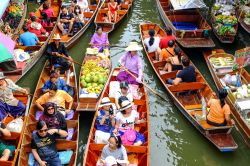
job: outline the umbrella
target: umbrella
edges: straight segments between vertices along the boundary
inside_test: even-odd
[[[11,60],[13,60],[13,57],[15,45],[16,44],[11,38],[0,32],[0,50],[1,54],[0,59],[0,63]]]

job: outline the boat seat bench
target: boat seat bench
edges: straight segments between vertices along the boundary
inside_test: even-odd
[[[169,90],[172,92],[180,92],[194,90],[199,90],[205,88],[206,84],[201,82],[191,82],[189,83],[181,83],[177,85],[175,85],[169,86]]]

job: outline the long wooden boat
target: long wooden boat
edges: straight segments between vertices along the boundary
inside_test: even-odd
[[[125,145],[128,155],[128,159],[130,163],[139,166],[149,166],[150,164],[150,123],[149,118],[148,97],[145,88],[143,85],[139,85],[138,88],[139,93],[141,94],[139,99],[134,99],[133,101],[134,103],[137,107],[137,112],[139,113],[140,117],[143,116],[146,118],[146,123],[138,125],[135,125],[135,130],[139,132],[144,134],[146,142],[140,146],[136,146],[130,145],[129,146]],[[96,165],[97,162],[101,155],[102,150],[104,146],[104,144],[96,144],[94,141],[94,137],[96,129],[95,126],[95,122],[98,115],[98,111],[96,111],[92,124],[86,148],[84,157],[83,166],[91,166]],[[116,81],[116,77],[119,72],[119,68],[115,68],[110,76],[108,83],[106,85],[101,97],[101,99],[104,97],[109,97],[112,103],[114,103],[114,97],[109,94],[110,90],[111,82]]]
[[[227,74],[228,74],[232,75],[238,73],[236,72],[240,73],[241,77],[241,82],[244,84],[249,84],[250,82],[250,76],[249,74],[244,68],[233,71],[231,69],[223,71],[228,71],[225,73],[222,71],[224,70],[217,69],[216,70],[211,62],[211,58],[230,58],[234,59],[234,56],[230,54],[225,53],[224,50],[220,49],[216,49],[216,50],[204,52],[204,57],[213,78],[217,87],[218,88],[222,88],[226,86],[222,80],[222,78]],[[249,107],[247,103],[249,103],[249,98],[242,99],[240,98],[237,99],[237,95],[233,94],[233,92],[237,89],[231,89],[230,87],[228,96],[226,99],[227,103],[230,105],[231,111],[237,123],[242,129],[248,138],[249,140],[250,138],[250,130],[249,115],[249,111],[245,109],[242,109],[242,103],[246,106],[244,107]],[[245,105],[244,102],[244,100],[245,101]]]
[[[12,154],[12,157],[7,161],[0,161],[0,165],[3,166],[15,166],[17,161],[20,149],[24,131],[26,124],[27,118],[30,102],[30,96],[28,96],[18,92],[14,93],[14,95],[17,99],[21,101],[26,105],[26,109],[25,113],[23,117],[23,124],[22,129],[20,133],[16,132],[11,132],[11,137],[4,137],[0,139],[2,140],[10,145],[11,145],[15,146],[15,150]],[[7,124],[13,120],[14,120],[14,118],[10,116],[9,116],[2,122],[6,125],[5,126],[7,126]]]
[[[173,33],[176,37],[177,42],[182,46],[187,48],[204,47],[215,47],[215,45],[213,41],[209,35],[211,33],[211,29],[212,29],[210,26],[197,9],[174,10],[173,9],[170,0],[156,0],[158,10],[163,21],[165,25],[171,28],[173,32]]]
[[[248,10],[244,8],[248,8],[249,11],[250,9],[250,3],[246,4],[248,5],[238,7],[236,13],[238,20],[239,24],[249,33],[250,33],[250,24],[246,24],[245,20],[244,20],[246,17],[246,10]]]
[[[24,62],[17,62],[17,70],[12,71],[8,72],[4,72],[4,75],[16,82],[28,72],[39,60],[43,54],[49,41],[54,33],[54,32],[56,28],[56,24],[59,15],[62,2],[57,0],[52,0],[51,2],[51,6],[54,12],[54,17],[51,18],[51,19],[54,23],[53,22],[53,26],[44,27],[49,34],[48,36],[42,36],[38,37],[38,38],[41,43],[41,44],[34,46],[22,46],[18,45],[18,39],[17,37],[15,41],[17,42],[16,49],[21,49],[25,51],[26,52],[30,52],[30,59]],[[40,13],[40,9],[42,9],[42,4],[37,10],[34,15],[38,18],[42,17],[41,16]],[[16,35],[19,37],[22,32],[23,34],[23,32],[21,29],[19,35]]]
[[[106,55],[102,54],[104,53],[99,53],[99,55],[102,55],[103,59],[99,56],[95,55],[91,55],[85,54],[80,73],[79,82],[79,102],[77,110],[80,111],[95,111],[96,105],[99,99],[100,99],[101,93],[105,86],[108,80],[107,80],[109,75],[110,75],[112,67],[110,58],[110,54]],[[91,86],[96,83],[96,85],[93,90],[93,91],[89,89],[87,88],[90,87],[86,81],[85,83],[86,77],[90,77],[88,76],[92,77],[89,79],[93,81],[92,82]],[[101,64],[106,64],[104,68],[97,67],[97,66],[101,66]],[[90,66],[86,65],[87,63],[92,66]]]
[[[98,26],[102,26],[104,32],[109,33],[113,31],[122,21],[128,13],[129,11],[132,7],[134,0],[126,0],[121,4],[120,9],[117,10],[117,18],[116,22],[109,22],[105,21],[108,20],[108,3],[110,3],[106,0],[105,1],[102,5],[98,11],[98,12],[95,18],[95,25]]]
[[[236,19],[236,23],[233,25],[222,23],[225,21],[219,21],[215,18],[220,16],[215,16],[215,12],[216,12],[213,7],[211,11],[211,19],[213,31],[215,35],[219,40],[222,43],[233,43],[236,37],[238,29],[238,22],[235,14],[232,16],[229,17],[234,17]],[[236,12],[236,10],[234,11]]]
[[[71,36],[65,35],[63,36],[61,31],[60,31],[58,27],[56,28],[55,33],[56,34],[60,34],[61,38],[62,38],[61,41],[65,43],[65,47],[68,49],[74,46],[74,45],[80,38],[84,33],[88,27],[89,27],[95,16],[101,3],[104,3],[100,0],[97,0],[97,4],[91,5],[89,5],[90,12],[84,12],[84,25],[82,29],[78,31],[75,35]]]
[[[66,81],[67,85],[68,85],[74,88],[74,102],[72,108],[74,111],[74,115],[72,119],[68,120],[66,120],[67,124],[68,130],[73,130],[70,132],[74,135],[71,135],[72,139],[58,139],[56,142],[56,146],[58,151],[64,151],[71,150],[73,151],[73,155],[71,156],[69,166],[73,166],[76,165],[76,161],[78,149],[79,127],[79,116],[78,112],[75,111],[76,109],[78,97],[77,90],[77,85],[74,65],[72,65],[70,69],[64,75],[60,75],[60,78],[62,78]],[[50,69],[46,66],[48,65],[48,61],[47,61],[44,66],[43,70],[38,81],[32,102],[31,109],[30,107],[27,124],[24,133],[24,137],[22,143],[22,147],[20,151],[19,161],[18,164],[19,166],[28,165],[29,153],[31,153],[31,144],[32,134],[36,129],[37,117],[36,117],[38,112],[36,107],[35,102],[41,94],[41,89],[45,82],[45,81],[49,80],[49,75]]]
[[[238,147],[230,133],[233,127],[233,126],[216,127],[208,124],[205,119],[198,119],[202,114],[202,106],[201,99],[203,96],[206,102],[212,97],[212,90],[198,69],[196,68],[197,77],[196,78],[196,82],[185,83],[181,83],[177,85],[170,85],[170,86],[166,84],[166,80],[170,78],[175,78],[177,71],[170,72],[166,72],[162,71],[162,69],[166,63],[165,61],[154,61],[154,53],[150,53],[146,52],[148,58],[152,67],[173,100],[173,101],[180,111],[204,137],[208,139],[213,145],[223,152],[230,151],[234,151]],[[166,34],[164,31],[158,24],[151,23],[147,24],[140,24],[141,39],[142,41],[146,38],[149,37],[147,33],[149,29],[154,29],[157,36],[162,37]],[[187,56],[184,54],[183,52],[183,56]],[[195,66],[191,62],[191,65]],[[144,44],[144,49],[146,50]]]

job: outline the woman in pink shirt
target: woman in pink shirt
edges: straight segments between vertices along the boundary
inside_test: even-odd
[[[49,1],[45,1],[43,5],[43,9],[44,10],[40,11],[46,13],[49,18],[50,16],[50,18],[54,16],[54,12],[52,8],[51,9]]]

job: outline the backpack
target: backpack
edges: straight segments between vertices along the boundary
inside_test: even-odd
[[[133,129],[128,129],[128,131],[127,129],[121,137],[122,143],[124,145],[133,145],[134,142],[136,138],[136,131]]]

